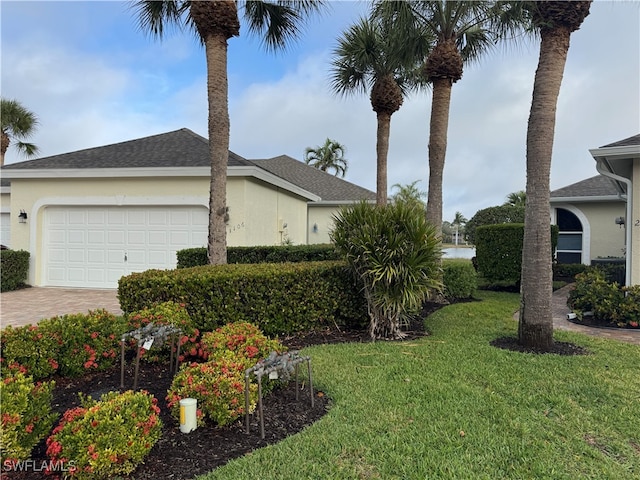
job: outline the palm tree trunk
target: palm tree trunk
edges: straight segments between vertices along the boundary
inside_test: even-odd
[[[211,159],[211,171],[209,211],[208,259],[210,264],[227,264],[226,236],[226,224],[225,220],[226,204],[227,164],[228,164],[230,124],[228,110],[227,50],[227,40],[224,35],[216,34],[209,34],[205,40],[205,49],[207,60],[207,85],[209,108],[208,126],[209,148]]]
[[[376,204],[383,207],[387,202],[387,161],[389,145],[390,127],[391,114],[384,112],[379,112],[377,115],[377,142],[376,146],[377,162],[376,197]]]
[[[525,225],[522,260],[521,301],[520,317],[518,335],[520,344],[549,352],[553,345],[553,321],[551,308],[552,288],[552,258],[550,232],[550,199],[549,180],[555,127],[557,102],[569,47],[570,31],[562,27],[542,32],[539,62],[535,77],[531,110],[528,124],[526,166],[527,171]]]
[[[444,163],[446,152],[449,115],[452,84],[450,80],[445,78],[433,78],[433,86],[432,103],[430,125],[430,133],[428,149],[429,153],[429,180],[427,204],[427,219],[437,230],[441,237],[443,199],[442,192]]]
[[[7,151],[10,144],[10,139],[8,135],[3,131],[1,131],[0,134],[0,166],[4,166],[4,160],[6,151]]]

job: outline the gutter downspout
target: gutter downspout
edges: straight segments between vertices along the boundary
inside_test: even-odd
[[[631,286],[631,270],[632,246],[631,229],[629,223],[632,218],[632,206],[633,192],[632,183],[630,179],[618,175],[612,172],[610,165],[606,162],[606,158],[598,158],[596,161],[596,170],[604,176],[623,183],[627,186],[625,230],[626,253],[625,258],[625,286]],[[607,167],[605,170],[605,162]]]

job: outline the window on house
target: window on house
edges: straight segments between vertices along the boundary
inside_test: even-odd
[[[581,223],[577,216],[566,209],[558,208],[556,212],[557,223],[559,231],[558,242],[556,256],[558,263],[582,263],[582,254],[583,228]]]

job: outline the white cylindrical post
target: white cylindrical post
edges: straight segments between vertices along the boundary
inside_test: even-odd
[[[183,433],[188,433],[197,428],[197,400],[192,398],[187,398],[179,400],[180,410],[180,431]]]

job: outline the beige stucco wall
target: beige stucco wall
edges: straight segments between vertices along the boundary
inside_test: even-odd
[[[632,218],[629,222],[629,227],[632,231],[631,274],[631,285],[640,285],[640,158],[633,159],[633,172],[632,179],[633,187],[632,210]]]
[[[621,201],[617,202],[591,202],[564,204],[554,203],[553,208],[564,208],[575,214],[581,221],[583,225],[583,263],[590,264],[591,260],[600,257],[622,257],[625,245],[625,229],[615,224],[615,217],[625,217],[625,204]]]
[[[44,212],[47,206],[58,205],[132,206],[153,205],[189,205],[208,206],[209,196],[209,179],[205,177],[144,177],[132,178],[13,179],[9,201],[8,195],[2,195],[2,205],[11,204],[11,220],[12,248],[31,251],[31,263],[29,283],[40,286],[42,269],[39,262],[42,257]],[[305,244],[307,236],[307,199],[253,178],[241,177],[229,177],[227,185],[227,204],[229,208],[229,219],[227,231],[227,244],[231,246],[278,245],[287,237],[295,244]],[[29,218],[27,224],[17,224],[19,210],[26,210]],[[287,224],[283,230],[281,224]]]
[[[334,225],[333,216],[337,214],[340,210],[340,207],[335,206],[315,205],[309,205],[308,230],[308,244],[323,244],[330,243],[330,239],[329,234]],[[314,229],[314,225],[317,225],[317,229]]]

